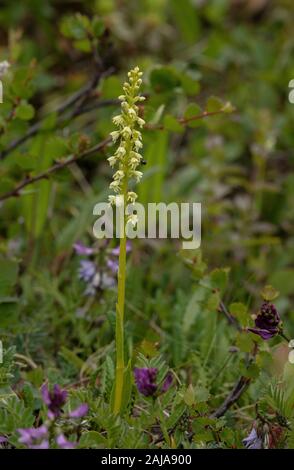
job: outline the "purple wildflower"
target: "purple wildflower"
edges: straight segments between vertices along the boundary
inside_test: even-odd
[[[260,312],[257,316],[255,320],[255,328],[248,328],[248,332],[249,331],[258,335],[263,339],[267,340],[273,337],[278,334],[279,330],[280,316],[274,305],[268,302],[264,302],[261,307]]]
[[[111,250],[112,255],[119,256],[120,252],[120,247],[118,244],[118,246]],[[131,252],[132,248],[131,242],[128,240],[127,239],[126,246],[126,251],[127,253]]]
[[[7,438],[3,436],[0,436],[0,445],[1,445],[7,442]]]
[[[107,262],[108,269],[109,267],[111,271],[116,274],[118,271],[119,264],[117,260],[108,259]]]
[[[57,445],[62,449],[71,449],[75,448],[75,444],[72,442],[66,439],[67,438],[63,435],[65,434],[59,434],[56,440]]]
[[[21,428],[17,430],[20,435],[19,442],[25,445],[31,449],[49,449],[48,431],[47,426],[43,425],[38,428]]]
[[[251,432],[250,433],[242,442],[244,446],[248,449],[262,449],[263,447],[262,439],[260,436],[259,437],[255,428],[252,428]]]
[[[155,383],[158,371],[156,368],[135,368],[134,371],[135,381],[139,392],[145,396],[152,396],[156,393],[157,389],[157,384]]]
[[[67,399],[67,391],[60,388],[59,385],[55,384],[52,391],[50,392],[47,385],[43,384],[41,388],[41,392],[44,403],[48,406],[48,418],[53,419],[59,417],[61,413],[61,409],[65,403]]]
[[[85,416],[88,412],[88,408],[89,409],[87,404],[84,403],[69,413],[69,417],[74,418],[81,418]]]
[[[94,251],[93,248],[85,246],[85,245],[80,242],[78,242],[73,245],[73,246],[75,250],[78,255],[85,255],[87,256],[93,254]]]
[[[139,392],[145,396],[154,396],[158,391],[158,385],[156,382],[158,371],[156,368],[135,368],[134,371],[135,381]],[[160,390],[160,393],[165,393],[170,387],[172,383],[173,379],[171,374],[169,373],[166,377]]]
[[[94,262],[85,260],[81,260],[80,263],[80,267],[78,272],[79,276],[79,278],[85,281],[86,282],[91,281],[95,275],[96,271],[96,267]]]

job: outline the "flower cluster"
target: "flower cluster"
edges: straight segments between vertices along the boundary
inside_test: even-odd
[[[251,431],[247,437],[242,441],[243,445],[248,449],[262,449],[263,447],[263,441],[262,436],[260,436],[257,432],[257,431],[254,426]]]
[[[78,277],[86,283],[85,295],[94,296],[98,289],[107,289],[115,286],[116,282],[116,277],[118,269],[118,265],[119,247],[108,250],[105,249],[101,250],[83,245],[83,244],[79,242],[74,244],[74,249],[79,256],[85,256],[91,259],[81,259],[78,271]],[[99,253],[99,263],[93,260],[93,256],[98,255]],[[127,253],[132,249],[129,241],[127,244]]]
[[[32,427],[30,428],[19,428],[18,431],[20,435],[19,440],[20,443],[25,445],[31,449],[47,449],[50,447],[49,436],[54,435],[54,428],[56,420],[60,417],[63,412],[63,407],[67,400],[68,394],[66,390],[62,389],[59,385],[55,384],[52,390],[50,391],[46,383],[41,388],[41,393],[42,399],[47,408],[47,415],[49,420],[37,428]],[[79,419],[84,417],[88,412],[88,404],[83,403],[64,416],[69,419]],[[75,448],[75,443],[67,440],[63,433],[57,433],[55,440],[55,445],[60,448],[65,449]]]
[[[166,377],[161,387],[160,388],[156,382],[158,372],[157,368],[135,368],[134,373],[135,381],[139,392],[145,396],[153,396],[160,393],[165,393],[169,389],[172,384],[173,379],[171,374],[169,373]]]
[[[280,316],[275,306],[267,301],[262,304],[260,311],[255,320],[255,328],[248,328],[248,330],[260,336],[262,339],[267,340],[278,334],[280,330],[279,326],[280,324]]]
[[[125,94],[119,96],[121,103],[121,114],[113,117],[113,122],[119,129],[110,134],[114,142],[119,141],[119,145],[113,156],[108,158],[109,163],[112,168],[116,168],[110,188],[114,191],[115,195],[108,196],[110,204],[118,205],[122,202],[127,202],[134,203],[137,197],[136,193],[132,191],[127,192],[127,183],[130,178],[134,178],[138,183],[142,176],[142,172],[136,170],[142,159],[142,155],[139,153],[142,146],[142,138],[141,133],[137,128],[138,125],[141,129],[146,122],[139,116],[139,108],[137,103],[144,101],[144,97],[138,95],[138,91],[142,82],[142,72],[140,72],[138,67],[136,67],[128,73],[129,82],[125,82],[123,88]]]

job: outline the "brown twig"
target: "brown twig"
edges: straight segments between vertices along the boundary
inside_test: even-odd
[[[20,183],[13,189],[1,195],[0,196],[0,202],[1,202],[11,197],[16,197],[20,196],[22,189],[34,183],[43,179],[47,179],[51,174],[85,157],[93,154],[101,150],[108,145],[111,141],[110,137],[107,137],[106,139],[82,153],[81,154],[69,156],[66,160],[61,161],[57,163],[48,169],[39,174],[25,179]]]
[[[223,301],[221,301],[220,300],[219,309],[226,317],[229,323],[235,327],[238,331],[242,331],[242,328],[237,319],[232,315],[230,313],[226,307]]]
[[[114,69],[110,68],[104,72],[102,72],[99,70],[95,73],[92,79],[83,87],[62,103],[54,112],[59,117],[71,107],[78,103],[79,103],[79,106],[73,109],[69,115],[66,120],[76,117],[83,113],[83,106],[85,102],[89,97],[98,84],[102,77],[105,77],[113,73]],[[53,114],[51,112],[45,116],[31,126],[23,136],[11,142],[5,149],[0,152],[0,160],[2,160],[10,153],[25,142],[36,135],[42,128],[43,123],[47,116]],[[101,103],[99,107],[102,107]]]
[[[195,121],[206,118],[207,117],[213,116],[226,113],[224,110],[220,110],[218,111],[209,112],[205,111],[203,113],[198,115],[192,116],[189,118],[178,118],[177,120],[179,124],[187,125],[188,124],[193,121]],[[161,125],[147,125],[149,124],[145,125],[145,128],[149,130],[164,130],[165,128],[163,124]]]
[[[218,418],[224,415],[231,407],[234,404],[238,401],[241,396],[247,389],[252,379],[249,377],[241,375],[234,385],[232,389],[223,402],[211,415],[212,418]],[[251,355],[247,357],[247,370],[255,359],[256,355],[258,351],[258,347],[256,343],[255,343],[253,351]]]

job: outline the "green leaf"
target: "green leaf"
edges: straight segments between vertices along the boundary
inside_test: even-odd
[[[81,51],[87,53],[91,52],[92,47],[91,43],[89,39],[85,38],[86,39],[83,39],[75,41],[74,42],[73,44],[76,49]]]
[[[111,76],[104,79],[102,84],[101,91],[101,96],[105,99],[117,99],[117,98],[121,93],[121,80],[116,76]]]
[[[96,16],[93,19],[91,24],[93,35],[98,38],[99,37],[103,34],[105,30],[105,26],[104,21],[100,18]]]
[[[8,296],[12,291],[17,279],[18,271],[18,265],[16,262],[6,259],[1,259],[0,257],[0,295],[1,297]]]
[[[171,67],[165,66],[167,67],[158,67],[152,70],[150,77],[150,82],[152,87],[156,92],[160,93],[165,92],[169,92],[179,85],[180,82],[178,76],[177,71]]]
[[[197,7],[193,4],[191,0],[170,0],[169,3],[173,14],[174,20],[178,27],[181,33],[184,40],[190,44],[195,44],[195,43],[199,37],[200,29],[199,18],[197,14]]]
[[[79,441],[79,448],[104,448],[107,444],[107,440],[103,435],[96,431],[89,431],[84,433],[83,433]]]
[[[184,119],[189,120],[186,124],[188,127],[193,128],[197,127],[202,124],[202,118],[193,120],[193,118],[195,118],[203,114],[202,110],[201,110],[200,106],[195,103],[190,103],[186,109],[184,115]]]
[[[18,105],[15,111],[15,117],[16,117],[22,120],[30,120],[34,117],[35,113],[33,106],[28,103],[24,101],[19,105]]]
[[[200,86],[199,82],[187,74],[183,74],[181,75],[180,76],[181,84],[183,89],[188,96],[193,96],[197,95],[200,91]]]
[[[90,23],[88,17],[80,14],[75,14],[77,15],[67,16],[62,19],[60,27],[61,33],[66,37],[78,40],[85,39],[87,32],[88,27],[89,29]]]
[[[164,128],[173,132],[182,133],[184,130],[184,128],[175,117],[170,114],[166,114],[164,117],[163,122]]]
[[[227,285],[228,277],[228,276],[230,269],[228,268],[216,268],[210,273],[211,287],[217,289],[218,289],[222,292],[224,291]]]
[[[242,326],[247,326],[249,318],[247,307],[243,303],[238,302],[230,304],[229,309],[230,313],[237,319]]]
[[[184,394],[184,395],[183,399],[186,404],[191,407],[195,402],[195,392],[192,384],[190,384],[186,390]]]
[[[278,297],[279,295],[279,291],[278,291],[273,287],[271,285],[267,285],[262,289],[261,294],[262,298],[266,301],[272,301]]]
[[[206,103],[206,111],[210,113],[210,112],[214,112],[221,111],[223,108],[223,103],[218,97],[212,96],[210,97],[209,97]]]

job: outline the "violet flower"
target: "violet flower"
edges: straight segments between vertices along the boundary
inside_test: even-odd
[[[86,260],[81,260],[80,263],[80,267],[78,272],[79,276],[79,278],[87,282],[92,280],[96,273],[96,267],[94,262]]]
[[[44,425],[42,425],[38,428],[21,428],[17,430],[20,435],[19,442],[25,445],[31,449],[49,449],[48,428]]]
[[[64,449],[71,449],[75,448],[75,444],[72,442],[66,439],[66,438],[63,433],[59,434],[56,440],[56,442],[59,448]]]
[[[83,403],[75,409],[69,413],[69,417],[74,418],[81,418],[85,416],[88,412],[89,407],[88,406],[86,403]]]
[[[260,436],[259,437],[255,428],[252,428],[251,432],[249,434],[246,438],[242,440],[243,445],[248,449],[261,449],[263,448],[263,444],[262,439]]]
[[[49,419],[54,419],[60,416],[62,410],[61,410],[63,406],[66,402],[68,394],[67,391],[60,388],[59,385],[55,384],[52,391],[50,392],[47,385],[43,384],[41,391],[43,402],[47,405],[48,409],[48,415]]]
[[[89,247],[88,247],[80,242],[76,242],[73,246],[75,250],[78,255],[85,255],[87,256],[93,254],[94,252],[93,248]]]
[[[108,259],[107,261],[107,265],[112,272],[116,274],[118,272],[119,264],[117,260]]]
[[[119,256],[120,252],[120,247],[118,244],[118,246],[111,250],[111,254],[115,256]],[[128,240],[127,239],[126,246],[126,251],[127,253],[131,252],[132,248],[131,242]]]
[[[264,302],[261,307],[260,312],[257,316],[255,320],[255,328],[248,328],[248,332],[249,331],[260,336],[262,339],[267,340],[273,337],[279,333],[280,316],[274,305],[268,302]]]
[[[153,396],[158,393],[165,393],[170,387],[173,381],[172,376],[170,373],[167,375],[161,388],[159,389],[158,385],[156,382],[158,372],[158,368],[135,368],[134,371],[135,382],[139,392],[145,396]]]

